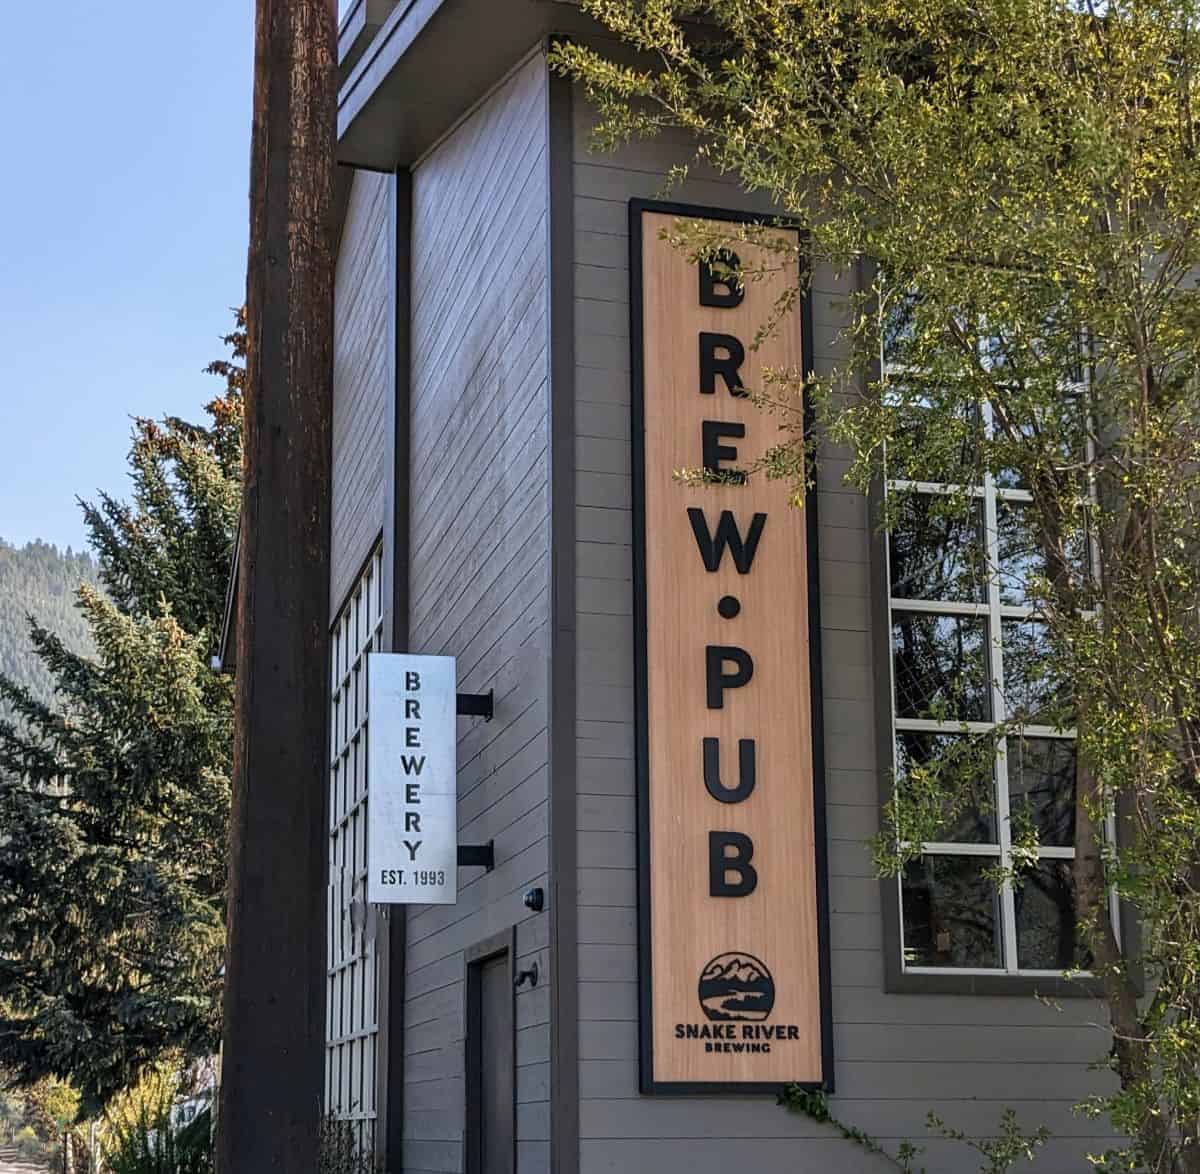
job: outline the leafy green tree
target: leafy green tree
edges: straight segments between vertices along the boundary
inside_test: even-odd
[[[1118,1091],[1093,1103],[1130,1142],[1104,1159],[1109,1170],[1200,1171],[1200,546],[1197,469],[1200,458],[1200,198],[1198,8],[1191,0],[832,0],[583,0],[583,6],[641,54],[616,61],[583,44],[559,44],[554,65],[581,82],[599,108],[598,146],[679,128],[693,137],[697,158],[738,179],[808,226],[814,260],[865,275],[847,307],[849,358],[832,378],[806,380],[829,439],[849,446],[855,482],[864,489],[885,479],[1024,487],[1023,538],[1001,532],[1001,564],[982,567],[992,581],[1019,563],[1039,626],[1039,721],[1078,732],[1074,771],[1072,900],[1084,940],[1078,956],[1098,977],[1110,1024]],[[899,872],[962,811],[969,772],[936,767],[937,754],[900,774],[881,866]],[[680,223],[677,243],[714,261],[749,237],[765,245],[778,265],[797,261],[767,229],[726,235]],[[947,715],[972,683],[913,646]],[[1044,825],[1014,817],[1013,885],[1020,885]],[[798,379],[782,371],[756,393],[782,410],[797,410]],[[1117,894],[1141,923],[1140,944],[1119,934],[1110,894]],[[882,522],[896,531],[918,494],[889,492]],[[992,736],[1017,746],[1027,716],[1015,702]],[[960,522],[971,508],[970,494],[947,492],[932,512]],[[763,475],[794,476],[796,453],[776,452],[758,468]]]
[[[231,744],[232,682],[209,667],[220,627],[239,500],[243,323],[239,315],[231,359],[209,368],[225,381],[223,392],[208,405],[209,424],[136,420],[130,457],[133,492],[129,505],[107,495],[83,508],[105,591],[84,584],[77,597],[95,652],[81,655],[45,626],[32,625],[31,644],[55,683],[52,703],[8,677],[0,676],[0,696],[15,716],[0,723],[0,1061],[21,1085],[51,1074],[68,1080],[82,1093],[82,1114],[89,1117],[168,1050],[194,1056],[216,1050],[224,929],[225,853]]]
[[[210,1109],[206,1107],[189,1123],[181,1123],[173,1117],[173,1107],[189,1092],[187,1075],[168,1059],[146,1070],[138,1085],[123,1092],[111,1102],[105,1114],[100,1148],[109,1174],[209,1174],[213,1167],[211,1150],[212,1124]]]

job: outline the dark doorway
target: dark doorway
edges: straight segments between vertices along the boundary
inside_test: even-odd
[[[467,954],[466,1029],[467,1174],[515,1174],[515,1062],[512,934],[506,934],[481,944]]]

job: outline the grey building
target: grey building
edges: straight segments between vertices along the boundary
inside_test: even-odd
[[[599,156],[587,148],[592,113],[583,95],[546,68],[549,38],[602,36],[569,0],[357,0],[341,25],[339,234],[335,298],[329,934],[326,1108],[351,1121],[392,1171],[626,1174],[887,1170],[888,1164],[806,1116],[781,1109],[767,1086],[651,1090],[645,1067],[639,925],[646,882],[640,864],[634,412],[630,201],[653,201],[687,144],[662,140]],[[869,522],[868,500],[844,486],[845,453],[823,451],[812,538],[819,779],[825,806],[816,827],[825,1055],[820,1077],[837,1116],[894,1150],[904,1138],[925,1146],[928,1171],[975,1170],[967,1150],[927,1135],[927,1111],[976,1136],[993,1131],[1005,1106],[1054,1133],[1036,1168],[1077,1171],[1104,1142],[1103,1127],[1070,1111],[1105,1079],[1087,1069],[1107,1048],[1101,1008],[1060,977],[1073,937],[1062,898],[1071,841],[1046,837],[1040,884],[1015,893],[986,879],[986,867],[1009,852],[1002,818],[930,851],[902,882],[878,880],[869,854],[895,759],[901,769],[939,729],[921,713],[931,686],[895,651],[954,627],[960,656],[983,657],[1031,622],[1018,597],[947,590],[945,549],[888,559]],[[494,845],[494,868],[461,868],[457,905],[367,907],[363,899],[372,772],[364,753],[368,654],[389,649],[456,656],[460,691],[494,694],[493,719],[459,718],[458,822],[461,843]],[[1023,788],[1060,796],[1070,740],[1047,729],[997,768],[998,811]],[[839,361],[839,301],[856,277],[817,270],[806,314],[806,357],[821,371]],[[729,178],[695,173],[671,200],[736,215],[773,212]],[[977,492],[984,511],[1019,510],[1022,491],[985,485]],[[986,725],[1002,702],[985,695],[968,719]]]

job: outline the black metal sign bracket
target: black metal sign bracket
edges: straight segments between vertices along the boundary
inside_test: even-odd
[[[458,693],[456,697],[456,711],[458,715],[481,717],[490,722],[494,714],[494,689],[482,694]],[[494,869],[494,845],[492,840],[482,845],[459,845],[457,851],[457,863],[459,867],[483,867],[487,872]]]
[[[459,867],[483,867],[487,872],[494,869],[494,842],[489,840],[486,844],[478,845],[459,845],[457,849],[457,863]]]
[[[456,711],[458,715],[483,717],[487,721],[491,721],[494,715],[494,690],[490,690],[486,693],[456,693],[457,705]]]

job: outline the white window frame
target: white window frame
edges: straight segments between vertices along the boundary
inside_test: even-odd
[[[888,702],[891,719],[891,762],[895,773],[897,733],[904,731],[957,734],[987,733],[1007,719],[1002,638],[1004,620],[1040,620],[1036,608],[1001,603],[998,509],[999,502],[1032,503],[1033,495],[1028,490],[998,486],[991,472],[985,472],[982,485],[961,485],[885,478],[885,492],[914,492],[925,495],[958,495],[983,501],[984,553],[987,569],[986,602],[957,602],[900,598],[891,595],[891,534],[884,533],[884,588],[888,593]],[[991,696],[991,720],[985,722],[902,718],[897,716],[893,622],[896,613],[974,616],[986,618]],[[921,856],[984,857],[997,861],[1003,874],[999,892],[1001,967],[910,966],[905,939],[903,875],[896,876],[901,973],[908,975],[994,976],[1062,978],[1066,970],[1019,968],[1014,887],[1012,883],[1012,842],[1007,737],[998,739],[993,779],[997,842],[988,844],[931,842],[921,844]],[[1076,741],[1076,730],[1036,724],[1022,724],[1022,737]],[[1074,847],[1039,846],[1037,860],[1074,860]],[[1120,940],[1119,908],[1115,895],[1110,895],[1112,924]],[[900,365],[883,363],[884,377],[902,377],[906,369]],[[990,410],[985,404],[981,415],[986,437],[993,428]],[[1106,836],[1115,843],[1115,822],[1110,814],[1106,822]],[[1086,389],[1078,384],[1067,384],[1063,390],[1077,393]],[[1095,573],[1095,551],[1089,542],[1090,559]],[[1083,977],[1091,976],[1089,971],[1070,971]]]
[[[373,1153],[378,1104],[377,1071],[379,1020],[379,959],[372,925],[375,912],[366,903],[367,860],[366,832],[369,764],[367,760],[367,675],[371,653],[381,649],[383,614],[383,550],[381,542],[373,550],[331,629],[329,776],[329,859],[325,1084],[324,1111],[351,1125],[360,1154]]]

